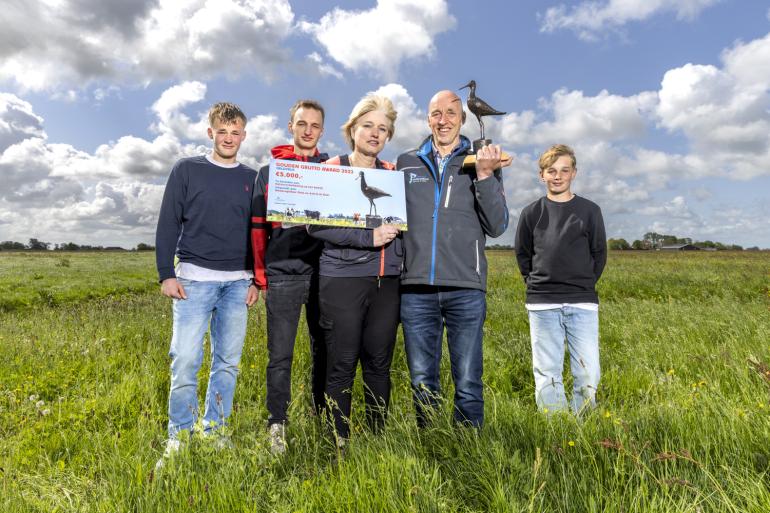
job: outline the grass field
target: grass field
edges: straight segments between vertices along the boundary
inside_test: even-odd
[[[328,226],[357,227],[366,228],[366,216],[358,221],[348,218],[333,218],[323,217],[321,222],[318,218],[312,218],[305,216],[297,215],[291,216],[287,216],[280,214],[270,214],[267,219],[272,222],[282,222],[292,224],[304,224]],[[402,230],[406,231],[408,227],[406,223],[390,223]]]
[[[486,426],[480,433],[452,427],[448,411],[429,431],[415,429],[402,341],[399,336],[393,370],[393,401],[385,436],[373,437],[362,427],[360,388],[354,393],[354,437],[345,458],[339,459],[309,411],[307,333],[302,331],[296,350],[288,453],[279,459],[270,456],[265,428],[265,319],[263,303],[252,311],[230,429],[235,448],[218,451],[197,437],[162,475],[152,472],[165,436],[171,303],[158,295],[152,253],[108,254],[0,254],[0,512],[199,512],[326,511],[759,512],[770,512],[770,253],[612,253],[600,286],[602,371],[598,408],[580,422],[568,415],[547,418],[535,411],[523,286],[511,253],[490,253],[490,284],[485,341]],[[443,362],[443,383],[451,395],[447,361]]]

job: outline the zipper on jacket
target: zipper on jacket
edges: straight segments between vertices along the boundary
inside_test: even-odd
[[[427,165],[433,176],[436,181],[436,184],[434,188],[434,207],[432,215],[432,236],[431,259],[431,264],[429,278],[429,284],[434,285],[436,246],[437,220],[438,209],[440,204],[440,179],[444,177],[439,178],[435,169],[432,155],[430,159],[425,155],[419,155],[420,159]]]
[[[429,284],[434,286],[435,276],[436,244],[438,210],[440,206],[440,198],[443,187],[443,181],[446,173],[442,172],[440,176],[437,176],[437,172],[435,168],[435,164],[431,153],[430,159],[426,154],[418,154],[420,158],[425,162],[429,169],[437,180],[434,195],[434,200],[432,238],[431,264]],[[447,164],[457,155],[461,152],[467,150],[468,146],[462,143],[459,148],[451,154],[450,158],[447,162]]]
[[[447,192],[444,205],[444,208],[448,208],[451,192],[453,177],[451,174],[449,178]]]
[[[477,275],[480,275],[480,264],[479,247],[479,243],[478,238],[475,242],[476,258],[476,271]]]

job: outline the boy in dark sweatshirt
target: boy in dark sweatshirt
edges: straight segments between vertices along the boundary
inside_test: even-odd
[[[605,231],[601,211],[598,205],[571,192],[571,184],[577,173],[575,152],[566,145],[553,145],[539,159],[540,177],[546,186],[546,195],[522,209],[517,228],[515,248],[518,265],[527,286],[526,305],[529,316],[537,406],[545,413],[568,409],[562,380],[565,338],[568,346],[573,384],[571,408],[575,414],[595,406],[595,396],[600,377],[598,333],[598,298],[595,287],[606,263],[607,251]]]

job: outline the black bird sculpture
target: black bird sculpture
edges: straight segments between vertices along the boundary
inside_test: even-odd
[[[484,129],[484,125],[482,119],[483,116],[494,115],[503,115],[507,113],[499,111],[489,105],[483,100],[475,96],[476,84],[475,80],[471,80],[469,83],[459,89],[470,88],[470,93],[466,102],[468,108],[476,117],[480,125],[481,133],[481,139],[485,140]]]
[[[372,208],[374,208],[375,217],[377,215],[377,211],[374,199],[391,195],[380,189],[375,187],[368,186],[365,179],[365,175],[363,171],[359,171],[359,177],[361,181],[361,190],[364,196],[369,200],[370,204],[370,208],[369,215],[371,215]]]

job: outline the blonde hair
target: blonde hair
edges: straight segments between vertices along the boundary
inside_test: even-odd
[[[355,144],[353,140],[351,132],[360,118],[372,111],[379,110],[383,112],[390,123],[388,129],[388,139],[391,140],[395,132],[395,122],[397,117],[397,113],[390,99],[381,95],[369,94],[361,99],[353,108],[347,121],[341,127],[343,137],[351,149],[355,151]]]
[[[552,166],[556,160],[563,156],[570,156],[572,163],[572,167],[576,170],[576,159],[574,150],[569,146],[562,144],[557,144],[552,146],[540,156],[538,164],[541,172]]]
[[[216,121],[219,121],[225,124],[235,123],[236,119],[240,119],[245,127],[247,122],[246,116],[238,106],[232,103],[226,102],[220,102],[214,104],[210,109],[208,114],[209,126],[213,127]]]

